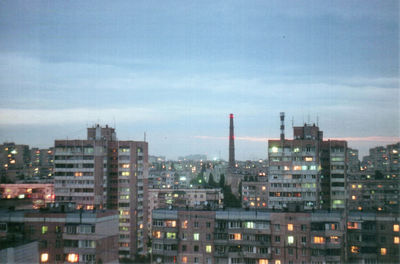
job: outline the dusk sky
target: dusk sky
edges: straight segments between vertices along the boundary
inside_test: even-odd
[[[317,121],[326,138],[348,139],[350,147],[360,149],[362,156],[372,147],[400,141],[399,49],[399,1],[319,1],[191,1],[21,1],[0,1],[0,142],[13,142],[38,147],[52,147],[55,139],[85,139],[87,126],[97,124],[116,126],[118,139],[124,140],[142,140],[146,131],[150,155],[164,155],[170,159],[189,154],[207,154],[209,158],[221,156],[225,160],[228,156],[229,112],[235,114],[236,158],[240,160],[267,158],[267,138],[279,138],[279,112],[286,112],[286,136],[292,138],[292,118],[295,125]]]

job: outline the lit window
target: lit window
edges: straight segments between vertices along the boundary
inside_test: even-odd
[[[266,186],[262,186],[262,190],[265,191],[266,190]]]
[[[337,236],[330,236],[330,243],[337,244],[339,243],[339,237]]]
[[[46,234],[48,230],[48,226],[42,226],[42,234]]]
[[[360,185],[359,183],[358,188],[361,189],[362,187],[361,183]]]
[[[185,256],[183,257],[182,258],[182,263],[187,263],[187,257]]]
[[[130,164],[122,164],[122,168],[130,168]]]
[[[279,149],[277,148],[279,147],[273,146],[271,149],[271,150],[273,153],[277,153]]]
[[[288,244],[293,244],[294,242],[294,236],[288,236]]]
[[[129,176],[130,174],[130,172],[121,172],[121,175],[124,176]]]
[[[399,232],[400,228],[398,224],[394,224],[396,225],[393,225],[393,231],[395,232]]]
[[[166,236],[168,240],[169,239],[176,239],[176,233],[172,232],[167,232]]]
[[[381,248],[380,251],[381,255],[386,255],[387,253],[387,249],[385,248]]]
[[[42,253],[41,256],[40,260],[41,258],[41,262],[47,262],[49,258],[49,254],[47,253]]]
[[[242,237],[241,233],[233,233],[235,234],[230,234],[229,236],[230,240],[241,240],[242,238]]]
[[[355,246],[351,246],[351,252],[354,253],[359,253],[359,247]]]
[[[281,261],[279,260],[275,260],[275,264],[281,264]]]
[[[257,263],[262,264],[268,264],[268,260],[266,259],[259,259],[259,262]]]
[[[293,170],[301,170],[301,166],[293,166]]]
[[[354,195],[350,198],[352,198],[352,200],[356,200],[356,196]]]
[[[187,229],[188,225],[188,221],[186,219],[183,223],[182,221],[182,227],[183,229]]]
[[[315,244],[323,244],[325,241],[324,237],[314,236],[313,241]]]
[[[193,236],[194,241],[195,240],[199,240],[199,233],[194,233]]]
[[[293,231],[293,224],[288,224],[288,231]]]
[[[168,221],[166,221],[166,227],[176,227],[176,221],[170,220]]]
[[[159,231],[153,231],[153,237],[157,238],[161,238],[161,232]]]
[[[73,263],[77,263],[79,260],[79,254],[71,253],[69,255],[68,253],[67,260],[68,262]]]
[[[305,157],[305,161],[309,162],[313,161],[313,157]]]
[[[394,244],[399,244],[400,242],[400,238],[397,236],[395,236],[394,239]]]
[[[349,229],[359,229],[359,223],[357,222],[348,222],[347,227]]]
[[[212,246],[210,245],[206,245],[206,251],[207,253],[211,253],[212,251]]]
[[[83,173],[81,172],[75,172],[74,176],[77,177],[82,177],[83,175]]]

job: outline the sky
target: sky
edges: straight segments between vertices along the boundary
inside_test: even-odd
[[[45,148],[54,145],[54,139],[85,139],[87,127],[98,123],[115,127],[120,140],[143,140],[146,132],[150,155],[162,155],[170,159],[189,154],[205,154],[210,158],[228,159],[229,113],[235,114],[236,158],[240,160],[267,158],[267,139],[279,138],[279,112],[286,113],[286,138],[292,138],[292,125],[300,126],[306,122],[317,122],[325,138],[348,140],[350,147],[360,149],[361,156],[367,154],[369,148],[400,141],[399,48],[399,1],[284,1],[280,0],[258,1],[198,1],[192,0],[172,1],[57,1],[30,1],[6,0],[0,3],[0,142],[11,142]]]

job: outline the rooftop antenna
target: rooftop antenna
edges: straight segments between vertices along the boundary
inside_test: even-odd
[[[144,142],[146,142],[146,132],[144,132]]]
[[[316,118],[317,120],[317,127],[319,127],[319,118],[318,114]]]

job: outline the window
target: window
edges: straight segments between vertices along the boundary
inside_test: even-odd
[[[255,227],[255,223],[253,222],[244,222],[244,227],[250,229],[254,229]]]
[[[280,229],[280,224],[274,224],[274,227],[276,231],[279,231]]]
[[[288,227],[288,231],[293,231],[294,227],[293,228],[293,224],[288,224],[287,229]]]
[[[199,222],[195,221],[197,222],[194,222],[194,227],[197,228],[199,227]]]
[[[399,244],[400,242],[400,238],[397,236],[395,236],[394,239],[394,244]]]
[[[399,232],[400,229],[399,224],[394,224],[393,227],[393,231],[395,232]]]
[[[381,256],[382,255],[386,255],[387,253],[387,249],[385,248],[381,248],[380,251]]]
[[[206,225],[207,228],[210,228],[211,227],[211,223],[209,222],[207,222]]]
[[[280,241],[280,236],[275,236],[275,242],[279,243]]]
[[[194,233],[193,235],[193,239],[197,241],[198,239],[199,241],[199,233]]]
[[[47,253],[42,253],[40,258],[41,262],[48,262],[49,256],[49,254]]]
[[[275,260],[275,264],[281,264],[281,261],[279,260]]]
[[[167,232],[166,234],[166,238],[169,239],[176,239],[176,233],[172,232]]]
[[[355,254],[359,253],[359,247],[357,246],[351,246],[350,251],[352,252],[350,253],[355,253]]]
[[[42,234],[46,234],[48,231],[48,226],[42,226]]]
[[[206,235],[206,240],[211,240],[211,234],[209,233],[207,234]]]
[[[199,251],[199,247],[200,246],[196,245],[194,247],[194,252],[198,252]]]
[[[79,260],[79,254],[71,253],[70,252],[67,256],[67,261],[73,263],[77,263]]]
[[[212,246],[210,245],[206,245],[206,251],[207,253],[211,253],[212,251]]]
[[[316,236],[314,236],[313,239],[313,243],[318,244],[324,244],[325,242],[325,241],[324,237]]]
[[[347,227],[349,229],[360,229],[360,226],[358,222],[348,222]]]
[[[184,253],[187,249],[187,246],[186,245],[182,245],[182,250]]]
[[[288,253],[291,257],[292,256],[294,252],[293,249],[294,248],[288,248]]]
[[[176,221],[170,220],[169,220],[165,222],[167,228],[168,227],[176,227]]]
[[[307,242],[307,238],[304,236],[302,236],[301,241],[302,243],[306,243]]]
[[[187,229],[188,225],[188,221],[186,220],[182,222],[182,227],[183,229]]]
[[[288,244],[293,244],[294,242],[294,236],[288,236]]]
[[[187,258],[188,257],[184,256],[182,258],[182,263],[187,263]]]
[[[301,231],[306,231],[307,229],[307,225],[303,224],[301,226]]]
[[[262,264],[268,264],[268,259],[259,259],[259,262],[257,263]]]
[[[161,238],[161,232],[159,231],[153,231],[153,237],[156,238]]]
[[[231,240],[242,240],[242,234],[240,233],[235,233],[233,234],[229,234],[230,241]]]

